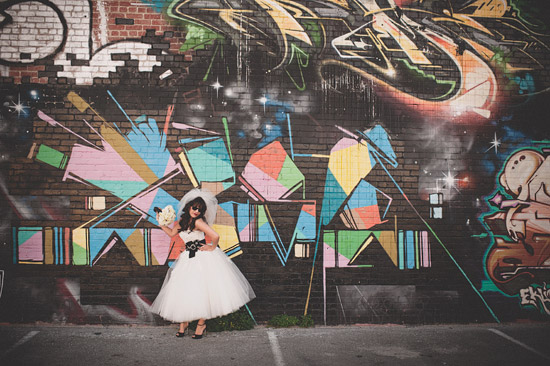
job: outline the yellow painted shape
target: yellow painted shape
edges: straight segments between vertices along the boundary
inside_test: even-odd
[[[100,129],[101,134],[104,138],[117,152],[122,158],[145,182],[150,185],[154,183],[159,179],[132,147],[124,137],[113,128],[103,124]]]
[[[44,264],[54,264],[54,259],[53,238],[53,232],[52,228],[46,227],[44,230]]]
[[[88,245],[87,236],[88,229],[84,228],[77,228],[72,231],[72,242],[78,246],[82,248],[87,249]]]
[[[191,182],[194,187],[198,187],[199,185],[197,180],[192,169],[186,156],[184,152],[181,152],[179,155],[180,160],[187,175],[190,178]]]
[[[379,236],[378,240],[390,259],[391,259],[393,263],[397,268],[398,264],[398,252],[396,234],[392,231],[382,231]]]
[[[374,234],[370,234],[367,238],[362,244],[360,248],[356,253],[349,263],[353,265],[353,263],[356,259],[372,242],[375,237]]]
[[[229,256],[230,259],[231,257],[231,259],[236,257],[244,253],[242,251],[241,249],[240,251],[236,252]]]
[[[368,174],[372,168],[369,153],[368,146],[358,143],[351,146],[331,153],[328,166],[330,170],[346,194],[350,194],[356,186],[360,180]]]
[[[150,262],[152,266],[160,265],[159,261],[157,259],[154,255],[155,254],[151,253],[150,258]]]
[[[141,230],[136,230],[125,240],[125,244],[129,250],[140,265],[144,266],[146,265],[145,256],[144,239],[143,234]]]
[[[508,8],[507,0],[479,0],[471,4],[468,4],[468,7],[477,7],[477,9],[473,12],[472,16],[479,17],[501,18],[506,12]]]
[[[219,234],[220,238],[218,245],[224,252],[239,243],[238,235],[234,226],[224,225],[214,224],[216,225],[212,225],[213,230]]]
[[[312,43],[308,35],[298,21],[284,8],[280,2],[271,0],[256,0],[256,3],[266,11],[271,16],[278,26],[283,35],[290,35],[312,46]]]
[[[81,112],[83,112],[91,106],[78,95],[75,93],[71,91],[67,96],[68,100]]]
[[[219,17],[224,21],[231,27],[239,32],[246,33],[248,33],[246,29],[244,28],[239,24],[242,20],[242,14],[241,16],[242,11],[233,9],[224,9],[219,12]]]

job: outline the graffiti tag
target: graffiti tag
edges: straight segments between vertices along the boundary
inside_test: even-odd
[[[536,285],[532,285],[526,288],[520,290],[521,304],[523,306],[532,306],[534,307],[543,313],[550,315],[550,288],[545,282],[542,286]]]

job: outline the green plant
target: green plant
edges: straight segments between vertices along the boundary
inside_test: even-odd
[[[299,326],[305,328],[314,326],[314,322],[311,316],[312,315],[304,315],[299,318],[298,323]]]
[[[298,323],[298,318],[294,316],[290,316],[286,314],[279,314],[281,315],[276,315],[271,318],[268,322],[268,326],[279,328],[289,327],[296,326]]]
[[[272,327],[281,328],[297,326],[305,328],[314,326],[314,322],[311,315],[305,315],[298,317],[285,314],[281,314],[273,316],[268,322],[267,325]]]

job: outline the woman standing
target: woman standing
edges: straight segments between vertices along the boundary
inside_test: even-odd
[[[219,235],[209,226],[214,223],[217,207],[217,200],[213,195],[206,191],[198,189],[193,189],[182,198],[178,207],[178,217],[182,217],[171,229],[165,226],[160,226],[163,231],[171,237],[179,235],[186,245],[186,250],[182,252],[169,270],[159,293],[152,305],[151,311],[170,321],[180,323],[179,330],[176,334],[177,337],[183,337],[190,321],[199,319],[193,339],[201,339],[206,331],[206,320],[231,313],[237,310],[255,297],[253,289],[238,268],[224,252],[218,247]],[[212,240],[211,244],[206,243],[205,236]]]

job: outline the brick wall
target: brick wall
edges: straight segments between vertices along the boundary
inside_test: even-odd
[[[170,248],[170,239],[158,228],[153,207],[175,206],[184,193],[197,186],[215,192],[220,203],[214,229],[221,234],[220,246],[248,278],[258,297],[247,306],[257,321],[264,322],[277,314],[312,315],[316,323],[419,323],[548,320],[550,207],[548,155],[550,151],[547,96],[550,39],[541,1],[357,1],[244,3],[235,8],[180,1],[9,1],[0,2],[0,109],[2,214],[0,236],[0,321],[21,322],[37,321],[87,323],[163,323],[148,310],[179,251]]]

